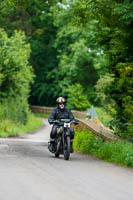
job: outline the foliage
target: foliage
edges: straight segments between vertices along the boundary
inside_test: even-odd
[[[83,88],[80,84],[77,84],[69,86],[68,90],[68,94],[67,105],[70,109],[80,110],[80,111],[88,109],[90,106],[90,104],[88,100],[86,95],[84,93]]]
[[[98,45],[95,39],[98,35],[97,28],[95,28],[97,23],[95,20],[91,21],[84,27],[74,27],[71,23],[73,16],[72,6],[68,5],[71,2],[65,1],[49,1],[36,0],[18,1],[10,0],[6,2],[2,0],[0,4],[1,11],[0,18],[0,26],[4,28],[10,36],[13,34],[13,30],[19,28],[25,32],[27,41],[31,44],[31,57],[30,61],[34,69],[36,75],[34,83],[32,87],[31,97],[29,99],[30,103],[39,105],[54,106],[56,97],[62,95],[67,97],[67,87],[72,84],[79,83],[84,87],[86,94],[90,94],[88,97],[90,101],[95,103],[95,98],[96,98],[94,86],[100,74],[103,74],[104,68],[104,61],[102,51],[102,47]]]
[[[5,100],[3,101],[5,102],[0,103],[0,121],[5,119],[5,120],[7,119],[11,120],[16,123],[16,122],[20,122],[24,124],[26,123],[28,118],[29,112],[29,107],[27,102],[26,99],[22,101],[21,102],[20,98],[9,98]]]
[[[106,127],[110,127],[110,121],[114,118],[112,116],[112,112],[107,111],[107,110],[102,107],[95,107],[98,117],[98,118],[102,124]]]
[[[13,123],[13,121],[9,120],[4,120],[0,121],[0,137],[8,137],[15,136],[27,133],[29,133],[38,129],[43,125],[43,122],[42,121],[31,114],[29,115],[28,116],[28,120],[26,124],[24,125],[23,125],[19,123]]]
[[[80,132],[76,131],[74,142],[74,149],[81,152],[81,153],[85,153],[93,155],[97,157],[106,161],[115,163],[126,166],[133,167],[133,144],[127,142],[121,141],[110,142],[104,141],[100,138],[98,137],[94,137],[91,132],[83,131]]]
[[[94,141],[94,137],[92,133],[90,131],[89,133],[85,130],[80,131],[82,132],[76,132],[74,142],[73,146],[74,144],[74,149],[79,150],[83,153],[89,153],[93,145]]]
[[[94,103],[96,97],[94,89],[95,84],[98,79],[99,75],[103,73],[104,69],[103,52],[100,46],[98,46],[96,42],[94,42],[97,35],[97,30],[95,30],[95,24],[98,22],[94,21],[89,22],[86,26],[82,27],[74,27],[71,22],[73,15],[73,11],[69,6],[64,8],[60,6],[56,6],[56,8],[52,9],[54,17],[54,24],[57,28],[57,33],[55,43],[55,47],[58,52],[57,59],[58,57],[58,67],[49,73],[49,78],[54,75],[55,76],[54,87],[56,86],[55,91],[53,88],[53,96],[57,96],[59,93],[63,96],[68,96],[67,86],[79,83],[84,89],[85,94],[87,94],[89,100]],[[91,95],[90,93],[91,90]],[[66,5],[67,6],[67,2]]]
[[[116,112],[114,118],[114,129],[116,130],[123,131],[125,135],[130,131],[129,136],[133,134],[133,130],[131,129],[131,125],[133,128],[132,120],[132,116],[133,110],[132,105],[133,99],[133,91],[131,85],[133,84],[132,80],[133,74],[133,64],[132,66],[133,58],[133,43],[132,39],[133,29],[132,23],[133,25],[133,3],[131,0],[127,1],[121,0],[122,1],[113,0],[103,1],[105,0],[98,1],[100,0],[93,1],[83,0],[82,3],[78,0],[76,0],[76,6],[73,6],[74,17],[73,20],[76,24],[85,24],[89,21],[93,19],[97,20],[99,25],[97,27],[99,31],[99,34],[97,38],[97,42],[102,45],[104,45],[104,52],[108,61],[108,65],[109,73],[114,79],[111,84],[106,93],[108,97],[111,97],[115,103],[115,108]]]
[[[117,103],[116,108],[117,114],[113,121],[114,128],[115,128],[117,132],[122,132],[124,133],[120,135],[124,137],[125,138],[127,138],[132,136],[133,138],[133,63],[120,63],[117,65],[117,69],[118,77],[115,78],[115,83],[113,82],[111,89],[113,100],[114,98]],[[114,85],[114,83],[115,84],[115,88]]]
[[[53,25],[53,18],[50,12],[50,7],[60,1],[33,0],[21,1],[10,0],[6,2],[2,0],[0,3],[0,7],[1,11],[0,16],[0,27],[4,28],[9,35],[12,35],[14,30],[20,29],[26,33],[26,39],[31,46],[31,52],[30,63],[33,67],[36,75],[35,80],[33,85],[32,83],[32,98],[29,97],[30,103],[44,105],[48,105],[53,103],[54,101],[52,97],[52,91],[48,88],[52,88],[52,80],[47,79],[48,72],[56,66],[57,66],[56,50],[53,46],[53,42],[56,36],[56,29]]]
[[[106,75],[101,76],[98,80],[96,85],[95,86],[98,100],[100,101],[102,106],[105,107],[111,104],[112,102],[111,96],[110,98],[108,95],[108,89],[110,86],[113,80],[113,76],[112,78],[109,74],[104,74]]]
[[[29,94],[30,88],[30,82],[31,82],[33,78],[33,73],[31,65],[30,67],[28,61],[30,54],[30,48],[29,44],[26,44],[25,39],[25,35],[20,30],[19,32],[15,31],[13,36],[12,37],[8,37],[5,31],[1,29],[0,30],[0,64],[1,68],[0,73],[1,73],[0,86],[0,106],[1,104],[0,113],[2,119],[2,112],[3,114],[3,118],[7,119],[11,119],[15,122],[19,121],[23,123],[26,123],[28,115],[28,108],[27,99]]]
[[[55,99],[59,96],[63,96],[67,98],[69,96],[68,87],[73,85],[80,84],[83,88],[84,94],[91,104],[103,106],[108,112],[112,112],[114,119],[112,122],[112,127],[120,136],[131,138],[133,133],[132,127],[133,127],[132,115],[133,111],[133,91],[132,87],[133,83],[133,42],[132,38],[133,32],[133,2],[130,0],[127,1],[123,0],[97,0],[93,1],[89,0],[76,0],[72,1],[62,0],[51,1],[33,0],[21,1],[9,0],[7,1],[1,0],[0,5],[0,28],[6,29],[7,36],[2,37],[13,39],[14,30],[20,29],[25,32],[26,38],[23,39],[30,43],[31,49],[30,65],[33,65],[36,76],[32,85],[32,90],[29,102],[33,104],[51,106],[55,105]],[[10,102],[12,96],[16,93],[20,94],[20,86],[21,78],[15,86],[13,80],[19,78],[11,71],[12,67],[11,62],[21,62],[20,55],[26,53],[27,46],[22,52],[9,49],[7,54],[10,58],[10,64],[8,70],[8,76],[11,80],[7,81],[3,71],[3,65],[0,64],[0,97],[5,100],[10,89],[10,98],[6,101]],[[26,109],[24,113],[28,113],[28,107],[24,105],[26,101],[29,90],[28,88],[24,98],[20,98],[21,94],[17,96],[18,102],[23,103],[22,107]],[[4,58],[3,49],[0,58],[7,68],[9,60]],[[9,42],[15,49],[15,44],[19,45],[14,38],[14,43]],[[23,56],[23,62],[26,61],[30,51],[27,50],[27,57]],[[0,45],[4,46],[3,38]],[[16,32],[16,38],[20,32]],[[25,88],[25,84],[21,84]],[[31,67],[26,67],[27,70]],[[3,85],[4,81],[7,84]],[[28,73],[24,70],[26,73],[27,77]],[[30,82],[28,77],[28,84]],[[8,87],[10,81],[11,85]],[[23,119],[20,120],[24,123]]]
[[[102,110],[106,110],[104,112],[106,111],[110,116],[110,120],[111,120],[111,116],[112,114],[112,118],[116,113],[115,108],[115,102],[111,96],[110,94],[109,96],[109,89],[112,85],[112,83],[114,79],[114,78],[109,75],[110,74],[106,74],[102,76],[101,76],[97,82],[97,84],[95,86],[97,96],[97,100],[99,103],[100,107],[104,107],[103,108]],[[105,117],[103,114],[103,117],[101,116],[103,118]],[[108,124],[109,126],[109,122],[108,120]]]

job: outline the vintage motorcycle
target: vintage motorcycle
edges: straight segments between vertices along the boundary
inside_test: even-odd
[[[70,121],[70,119],[62,119],[58,120],[53,120],[53,124],[54,123],[58,125],[57,131],[57,135],[55,139],[55,151],[54,153],[56,158],[60,156],[60,154],[63,154],[65,160],[69,160],[70,155],[71,151],[71,140],[70,133],[71,135],[70,131],[70,127],[72,123],[74,124],[78,124],[80,123],[76,120]],[[50,143],[48,143],[48,148],[51,153],[50,148]]]

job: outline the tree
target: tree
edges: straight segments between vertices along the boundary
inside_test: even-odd
[[[29,95],[30,89],[30,83],[32,82],[33,78],[33,72],[32,68],[29,64],[29,59],[31,50],[30,49],[30,45],[25,42],[25,34],[20,31],[15,31],[13,36],[9,37],[3,29],[0,29],[0,67],[1,65],[0,72],[0,102],[5,108],[4,116],[2,117],[9,118],[10,118],[15,121],[19,121],[23,123],[26,123],[29,111],[28,106],[27,100]]]
[[[132,38],[133,30],[133,3],[131,0],[127,1],[123,0],[110,0],[106,1],[102,0],[97,0],[93,1],[83,0],[82,3],[80,1],[76,0],[73,9],[74,16],[73,21],[76,24],[84,24],[88,23],[88,21],[96,19],[99,23],[98,29],[99,31],[99,37],[97,38],[97,42],[105,47],[104,51],[108,60],[108,66],[109,72],[114,78],[110,87],[108,90],[108,94],[111,98],[115,100],[115,104],[116,114],[114,117],[114,122],[116,121],[116,124],[114,123],[114,126],[118,127],[120,132],[124,132],[123,137],[133,133],[133,129],[127,127],[133,127],[132,117],[133,109],[132,103],[133,101],[133,91],[132,86],[133,82],[132,81],[133,73],[132,68],[133,70],[133,42]]]
[[[87,95],[84,94],[84,92],[83,88],[80,84],[77,84],[69,86],[68,91],[68,99],[67,104],[70,109],[73,109],[82,111],[86,110],[85,111],[90,108],[90,104],[88,100]]]
[[[56,6],[53,10],[54,18],[55,16],[54,24],[57,28],[57,33],[55,42],[55,46],[58,52],[57,58],[59,63],[58,66],[49,73],[49,79],[54,74],[55,79],[54,84],[56,88],[53,95],[55,96],[59,93],[67,98],[68,94],[68,90],[67,89],[70,85],[78,83],[82,85],[84,89],[85,95],[87,94],[88,98],[91,102],[95,103],[96,96],[94,90],[94,86],[96,83],[100,74],[103,74],[105,69],[103,64],[105,60],[104,57],[102,48],[94,41],[98,34],[97,32],[97,28],[95,29],[97,21],[92,21],[83,27],[74,27],[71,22],[73,17],[73,13],[71,3],[68,7],[67,2],[60,6]]]
[[[49,105],[53,103],[53,100],[51,90],[48,88],[52,88],[52,81],[47,78],[49,72],[57,65],[57,61],[56,56],[57,55],[56,50],[53,46],[54,41],[56,36],[56,29],[53,25],[53,17],[50,12],[50,8],[60,1],[56,1],[48,0],[50,1],[34,0],[17,0],[19,1],[14,0],[10,0],[6,1],[6,2],[2,0],[0,3],[0,7],[1,11],[0,16],[0,27],[4,28],[10,37],[15,29],[20,29],[25,32],[26,40],[30,43],[31,47],[31,53],[30,62],[34,69],[36,75],[32,89],[30,103],[35,104],[44,105]]]

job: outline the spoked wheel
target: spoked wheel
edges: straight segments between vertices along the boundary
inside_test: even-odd
[[[64,145],[64,158],[65,160],[69,160],[70,154],[71,143],[70,142],[70,136],[68,136],[65,138]]]
[[[59,139],[55,142],[57,142],[56,146],[55,157],[58,158],[60,154],[60,148],[61,140]]]

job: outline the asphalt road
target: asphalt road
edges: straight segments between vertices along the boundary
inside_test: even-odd
[[[48,150],[46,145],[49,138],[49,134],[50,128],[48,125],[46,120],[44,120],[45,126],[39,131],[33,134],[25,135],[21,137],[17,138],[5,139],[0,139],[0,200],[133,200],[133,170],[123,167],[118,166],[108,163],[99,160],[90,156],[81,155],[76,153],[72,154],[69,161],[65,161],[62,156],[59,158],[55,158]]]

